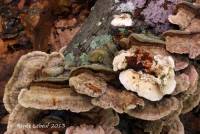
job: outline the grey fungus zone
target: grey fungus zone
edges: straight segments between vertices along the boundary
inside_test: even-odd
[[[45,110],[40,110],[32,108],[26,108],[18,104],[10,115],[7,128],[6,134],[48,134],[52,132],[57,132],[57,133],[61,132],[65,132],[65,127],[67,128],[66,133],[69,129],[70,131],[72,127],[68,127],[68,125],[65,125],[59,128],[60,129],[52,127],[53,126],[48,123],[55,123],[62,125],[63,123],[66,124],[70,122],[72,123],[69,125],[76,125],[77,127],[77,123],[88,123],[83,121],[86,120],[89,122],[93,122],[94,119],[96,119],[96,125],[98,126],[102,128],[106,132],[117,132],[120,134],[118,130],[113,127],[119,124],[119,118],[117,114],[111,110],[94,109],[89,112],[84,112],[79,115],[78,114],[74,115],[66,112],[67,113],[61,113],[63,112],[59,113],[62,114],[62,118],[57,114],[53,111]],[[90,126],[93,128],[92,126],[95,126],[95,125],[86,125],[80,124],[80,126],[84,126],[87,128],[86,126]],[[72,116],[69,118],[63,118],[63,116]],[[88,129],[93,133],[93,129],[92,130]],[[47,115],[45,113],[51,113]]]
[[[144,107],[144,102],[143,100],[132,93],[127,91],[121,91],[118,89],[114,89],[113,87],[109,87],[106,92],[106,93],[101,96],[102,97],[92,99],[92,104],[99,107],[107,109],[110,108],[114,109],[115,111],[119,113],[123,113],[127,110],[134,109],[138,106]]]
[[[17,101],[16,101],[21,88],[24,88],[30,85],[31,81],[32,82],[37,71],[42,69],[42,67],[44,67],[47,62],[48,58],[48,54],[41,52],[33,52],[21,57],[16,66],[13,74],[7,85],[6,85],[4,97],[3,102],[4,100],[5,108],[11,113],[17,103]]]
[[[54,87],[30,86],[30,88],[28,89],[22,89],[18,97],[18,102],[24,107],[28,108],[32,108],[44,110],[52,109],[53,110],[69,110],[73,112],[83,112],[91,110],[91,109],[95,107],[91,104],[90,99],[89,97],[78,94],[71,89],[69,88],[60,88]]]
[[[27,134],[32,133],[45,134],[54,132],[70,134],[121,134],[121,124],[123,128],[123,120],[124,116],[131,120],[136,120],[139,126],[146,124],[141,127],[142,131],[158,134],[161,133],[180,134],[184,134],[184,127],[179,118],[180,115],[189,112],[200,103],[199,66],[197,62],[200,54],[199,35],[199,5],[185,2],[181,3],[177,6],[176,14],[168,17],[171,23],[179,26],[179,30],[169,30],[162,34],[164,38],[155,36],[148,33],[134,33],[129,29],[133,24],[134,18],[127,13],[123,13],[124,16],[116,15],[114,11],[114,3],[109,0],[98,0],[96,4],[101,7],[102,1],[109,7],[109,11],[100,9],[95,6],[89,18],[87,23],[91,22],[91,26],[88,30],[85,24],[68,48],[64,48],[59,52],[54,52],[50,54],[42,52],[33,52],[21,57],[16,66],[13,75],[5,88],[4,103],[7,110],[10,114],[8,123],[7,134]],[[18,123],[24,124],[28,123],[33,124],[44,123],[50,122],[63,123],[67,126],[58,130],[24,129],[17,128]],[[100,13],[101,20],[95,17],[95,25],[92,18],[96,12]],[[121,31],[120,35],[115,35],[112,30]],[[115,14],[114,19],[111,17]]]
[[[172,98],[165,98],[160,101],[157,103],[155,103],[148,101],[145,102],[145,107],[143,108],[137,108],[133,110],[127,110],[126,113],[131,116],[137,118],[144,120],[148,120],[153,121],[158,120],[167,116],[171,114],[179,109],[180,103],[175,97],[170,97]]]
[[[55,53],[50,54],[50,55],[43,52],[36,51],[28,54],[21,57],[16,66],[13,74],[11,78],[6,86],[5,90],[4,99],[3,99],[6,109],[10,112],[12,112],[13,109],[17,103],[17,99],[21,89],[23,88],[27,88],[36,78],[38,74],[42,74],[42,72],[49,72],[46,74],[51,75],[56,75],[59,73],[63,73],[61,72],[62,68],[60,64],[59,66],[54,65],[54,71],[50,71],[51,67],[48,67],[48,69],[45,69],[46,66],[51,64],[53,63],[50,63],[54,57],[61,57],[61,59],[63,58],[61,54],[55,52]],[[55,62],[59,62],[61,61],[57,61]],[[45,70],[42,69],[44,68]]]
[[[7,129],[6,134],[28,134],[28,133],[32,134],[36,133],[41,134],[45,134],[45,133],[40,131],[36,129],[35,130],[31,128],[30,129],[28,128],[19,128],[21,127],[17,125],[20,124],[20,125],[29,124],[34,124],[35,117],[37,117],[41,111],[42,110],[38,110],[29,108],[30,109],[25,108],[18,104],[13,110],[13,111],[10,115],[9,117]]]
[[[186,133],[184,131],[184,127],[182,123],[178,117],[175,117],[175,118],[168,120],[160,121],[160,120],[152,122],[148,122],[144,123],[145,125],[144,131],[149,133],[158,134],[162,133],[175,134],[182,134]]]

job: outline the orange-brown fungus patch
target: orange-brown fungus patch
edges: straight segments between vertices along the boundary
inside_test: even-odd
[[[94,85],[90,83],[86,83],[85,86],[89,88],[95,92],[101,92],[103,90]]]
[[[132,56],[126,57],[126,58],[128,65],[129,68],[132,68],[137,71],[141,70],[146,72],[150,72],[150,69],[153,64],[153,58],[151,54],[141,49],[137,49],[135,52],[134,56]]]

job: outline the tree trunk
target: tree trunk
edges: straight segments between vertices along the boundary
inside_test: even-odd
[[[93,39],[97,36],[107,34],[109,33],[110,25],[111,20],[114,12],[114,4],[115,4],[114,0],[97,0],[94,6],[91,10],[91,12],[89,16],[85,22],[84,23],[79,33],[75,36],[71,42],[67,47],[62,49],[61,51],[65,53],[64,54],[65,56],[68,52],[72,52],[73,53],[75,57],[81,57],[79,56],[83,53],[88,53],[88,52],[90,49],[90,44]],[[74,46],[76,43],[76,47]]]

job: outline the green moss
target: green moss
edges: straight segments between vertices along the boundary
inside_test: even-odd
[[[65,56],[65,66],[68,67],[75,65],[75,57],[73,53],[67,53]]]
[[[88,58],[89,60],[89,57],[86,53],[82,53],[80,57],[81,66],[82,65],[87,65],[89,62]]]
[[[111,53],[108,48],[97,48],[99,49],[95,49],[95,50],[90,52],[89,55],[89,61],[93,63],[98,63],[108,66],[112,66],[113,55]]]
[[[121,33],[125,35],[126,35],[130,32],[125,28],[118,28],[118,29],[120,32]]]
[[[79,48],[77,47],[81,44],[77,43],[72,45],[75,47],[73,48]]]
[[[89,53],[89,59],[91,62],[95,62],[102,63],[105,57],[108,55],[106,50],[104,49],[95,49],[95,50]]]
[[[102,36],[98,36],[94,38],[94,41],[93,39],[90,45],[91,48],[94,49],[99,48],[105,45],[106,44],[110,43],[111,41],[112,43],[112,36],[110,35],[100,35]]]

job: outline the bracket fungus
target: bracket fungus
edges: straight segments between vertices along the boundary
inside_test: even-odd
[[[167,94],[171,94],[174,90],[176,86],[175,75],[174,70],[175,64],[174,66],[174,61],[171,56],[152,55],[149,53],[142,50],[138,49],[134,51],[130,49],[131,50],[123,51],[113,59],[113,70],[118,71],[122,70],[127,68],[127,70],[120,72],[119,77],[120,82],[121,82],[126,89],[135,92],[140,96],[152,101],[156,101],[161,100],[163,96]]]
[[[183,106],[184,106],[182,110],[183,115],[184,114],[189,112],[198,105],[199,105],[200,99],[200,90],[199,86],[197,90],[198,91],[194,92],[194,94],[189,96],[184,102],[183,100]],[[199,85],[199,83],[197,84]]]
[[[120,134],[124,124],[121,121],[128,118],[139,126],[145,131],[151,133],[161,133],[184,134],[184,128],[178,116],[190,111],[199,104],[200,100],[199,66],[197,61],[200,56],[200,40],[199,13],[200,5],[184,2],[177,5],[176,14],[168,17],[171,23],[179,26],[179,30],[172,29],[163,33],[165,40],[145,31],[138,33],[132,29],[134,22],[133,14],[128,12],[113,16],[111,15],[116,14],[115,6],[111,0],[98,0],[96,4],[99,5],[106,3],[105,6],[110,6],[108,11],[95,6],[87,22],[91,23],[91,27],[83,25],[80,31],[72,42],[69,47],[63,48],[58,52],[54,52],[50,54],[42,52],[33,52],[21,57],[16,66],[13,75],[5,88],[4,103],[7,110],[10,114],[8,123],[7,134],[18,133],[16,134],[33,133],[43,134],[51,133],[55,130],[18,128],[18,124],[57,123],[64,123],[65,127],[60,129],[56,129],[56,133],[75,134]],[[145,1],[136,1],[140,4],[142,8],[146,9],[143,17],[148,17],[149,6],[159,4],[159,8],[163,8],[165,1]],[[176,1],[168,0],[168,3],[175,5]],[[117,4],[124,5],[121,1]],[[119,34],[114,32],[123,31]],[[97,12],[100,16],[96,17]],[[164,25],[165,20],[161,21]]]
[[[160,120],[152,122],[147,122],[145,123],[145,127],[144,131],[149,133],[158,134],[162,133],[175,134],[184,134],[184,128],[182,123],[178,117],[175,117],[175,118],[168,120],[162,121]]]
[[[192,20],[193,20],[196,15],[195,12],[195,8],[194,10],[195,6],[193,4],[189,3],[185,3],[187,2],[179,4],[178,5],[176,10],[177,14],[175,15],[170,15],[168,18],[169,21],[174,24],[179,25],[182,30],[187,28],[190,24]]]
[[[144,104],[143,100],[138,97],[132,93],[131,93],[127,91],[120,91],[117,89],[112,88],[114,87],[108,87],[107,91],[103,95],[98,98],[96,98],[92,99],[92,103],[93,105],[101,107],[106,109],[111,108],[118,112],[119,113],[123,113],[127,110],[131,109],[135,109],[138,106],[144,106]]]
[[[200,30],[199,25],[200,24],[199,13],[200,5],[198,4],[193,4],[188,2],[184,2],[177,5],[177,14],[175,15],[169,16],[169,20],[172,24],[176,24],[182,29],[178,30],[171,30],[167,31],[163,34],[166,40],[166,48],[169,52],[173,53],[182,54],[188,54],[190,59],[198,59],[200,54],[199,34]]]
[[[189,65],[189,59],[185,57],[181,56],[173,56],[173,57],[175,64],[175,71],[179,71],[184,69],[188,67]]]
[[[35,119],[35,117],[39,115],[40,111],[40,110],[33,109],[29,109],[25,108],[18,104],[13,110],[13,111],[10,115],[9,117],[7,129],[6,134],[14,134],[12,133],[20,134],[24,134],[28,133],[32,134],[36,133],[41,134],[45,134],[45,133],[40,131],[37,129],[33,129],[31,125],[32,125]]]
[[[114,129],[115,126],[119,124],[119,118],[117,114],[112,110],[110,109],[106,110],[97,108],[92,110],[88,112],[78,113],[75,114],[71,112],[66,111],[54,110],[40,110],[32,108],[26,108],[18,104],[14,109],[13,111],[9,117],[8,125],[6,134],[27,134],[47,134],[55,132],[59,133],[63,133],[68,130],[74,126],[85,124],[87,126],[101,126],[105,132],[120,132],[116,129]],[[55,125],[59,125],[59,127],[54,127]]]
[[[107,90],[107,85],[105,81],[101,78],[90,73],[82,73],[77,76],[71,77],[69,80],[69,86],[74,87],[74,88],[78,93],[87,95],[93,97],[98,97],[102,95],[104,92],[105,94],[106,88]]]
[[[42,73],[47,75],[48,76],[53,76],[51,77],[55,76],[54,77],[58,75],[63,73],[64,69],[64,56],[62,54],[55,52],[53,54],[52,52],[49,56],[49,58],[47,64],[48,65],[44,65],[46,66],[42,69]]]
[[[185,133],[183,124],[182,123],[178,117],[173,120],[169,121],[165,123],[163,128],[163,132],[166,132],[170,134],[184,134]]]
[[[24,88],[28,86],[33,80],[36,72],[44,67],[48,59],[48,54],[41,52],[33,52],[21,57],[16,66],[12,77],[6,86],[3,100],[5,105],[5,108],[10,112],[12,111],[17,103],[17,101],[16,101],[21,88]]]
[[[49,55],[43,52],[36,51],[31,53],[30,53],[21,57],[16,66],[13,74],[11,78],[6,86],[3,100],[6,108],[10,113],[17,103],[17,99],[21,89],[26,88],[27,88],[36,77],[38,72],[42,71],[43,68],[45,68],[45,66],[50,65],[49,60],[51,63],[51,58],[60,56],[60,54],[53,53]],[[57,70],[59,70],[63,67],[56,67],[57,62],[56,64],[55,62],[54,69],[55,69],[53,72],[48,70],[49,73],[47,74],[52,74],[54,75],[62,72]],[[45,69],[44,72],[47,72],[47,69]],[[59,62],[58,60],[58,64],[60,64]],[[52,67],[48,67],[49,69]]]
[[[198,105],[200,101],[200,87],[198,72],[199,74],[199,68],[198,66],[197,70],[193,67],[195,66],[192,66],[188,69],[190,69],[190,71],[188,75],[190,76],[190,86],[188,90],[185,94],[187,95],[183,101],[183,106],[182,113],[186,113],[190,111]]]
[[[118,116],[113,110],[94,109],[88,112],[86,112],[74,114],[71,112],[56,110],[53,111],[49,110],[40,110],[32,108],[25,108],[19,104],[14,108],[14,109],[10,116],[9,117],[8,125],[6,134],[11,134],[15,133],[20,134],[25,134],[23,133],[32,134],[47,134],[55,132],[59,133],[59,132],[63,133],[67,127],[67,130],[73,126],[81,125],[85,123],[89,126],[101,126],[107,132],[112,132],[115,130],[114,132],[118,132],[118,130],[114,129],[114,126],[118,125],[119,121],[119,117]],[[60,126],[58,127],[54,127],[54,124]],[[96,119],[96,121],[93,120]]]
[[[200,34],[188,34],[187,32],[171,30],[164,33],[164,34],[166,41],[166,48],[169,52],[179,54],[188,54],[190,59],[198,59],[200,54],[200,49],[199,40]]]
[[[107,109],[109,108],[113,108],[116,111],[120,113],[122,113],[127,109],[133,109],[138,105],[142,106],[144,105],[142,99],[138,98],[137,96],[126,91],[120,91],[119,89],[115,89],[115,88],[109,85],[108,85],[106,80],[98,76],[100,74],[91,73],[93,72],[88,72],[89,70],[88,70],[75,76],[70,77],[69,80],[69,85],[72,86],[75,91],[81,94],[84,94],[94,98],[91,98],[91,103],[95,106],[96,106]],[[119,98],[116,98],[116,96],[119,96]]]
[[[198,18],[199,14],[199,13],[198,9],[199,11],[200,6],[199,4],[195,4],[188,2],[182,2],[177,5],[176,14],[177,15],[170,15],[168,19],[172,24],[174,24],[178,25],[181,29],[182,30],[189,32],[196,32],[194,31],[192,31],[188,29],[188,27],[195,26],[194,24],[195,24],[199,22],[197,18]],[[200,30],[199,29],[198,26],[196,30]],[[195,30],[194,28],[193,30]],[[200,31],[197,31],[198,32]]]
[[[33,108],[45,110],[49,109],[56,110],[69,110],[73,112],[83,112],[91,110],[94,106],[90,103],[90,98],[86,96],[80,95],[75,92],[71,89],[70,88],[58,87],[52,87],[48,84],[47,86],[30,86],[30,88],[28,89],[22,89],[18,97],[18,103],[27,108]]]
[[[167,116],[179,109],[180,103],[175,97],[170,97],[172,98],[165,98],[160,101],[156,103],[151,102],[147,101],[146,100],[144,108],[138,108],[131,110],[126,111],[127,114],[133,117],[145,120],[149,120],[151,121],[158,120]]]
[[[190,86],[188,90],[189,95],[190,94],[193,94],[197,89],[198,85],[199,75],[196,68],[194,67],[196,66],[190,65],[185,71],[185,73],[189,76]]]
[[[121,13],[123,14],[115,15],[114,16],[114,17],[112,21],[111,20],[111,25],[115,27],[129,27],[133,25],[132,15],[131,17],[131,15],[126,13]]]
[[[177,84],[176,85],[176,89],[174,90],[173,95],[176,95],[183,92],[188,90],[190,86],[189,76],[187,74],[183,73],[178,75],[177,75],[175,79],[176,79]]]

